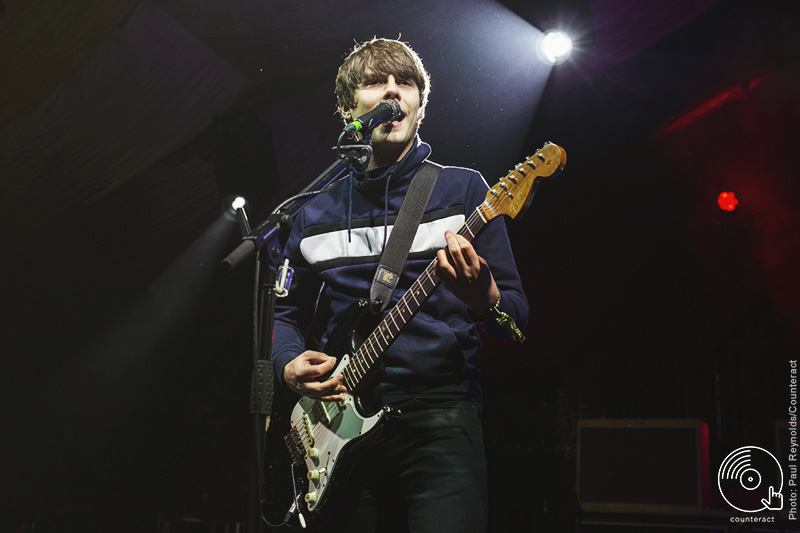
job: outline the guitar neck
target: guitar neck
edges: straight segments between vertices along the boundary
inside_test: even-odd
[[[507,215],[513,218],[520,216],[527,210],[538,184],[539,178],[556,175],[561,172],[566,162],[566,154],[562,148],[552,143],[546,143],[544,147],[518,165],[487,192],[486,198],[472,213],[457,233],[471,242],[490,221],[497,216]],[[350,390],[356,389],[381,357],[437,286],[440,280],[435,273],[436,261],[435,258],[353,355],[350,362],[342,372],[346,387]]]
[[[342,372],[346,387],[350,390],[354,390],[377,363],[379,359],[401,332],[402,328],[410,321],[422,305],[437,287],[440,281],[435,272],[437,259],[434,259],[423,272],[353,355],[349,364]],[[457,233],[471,242],[489,222],[483,213],[486,201],[476,208]]]

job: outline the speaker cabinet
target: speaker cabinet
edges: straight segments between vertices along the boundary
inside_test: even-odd
[[[646,419],[610,420],[584,419],[578,421],[577,436],[577,489],[579,505],[584,512],[699,514],[708,506],[709,494],[708,426],[703,422],[695,419]]]

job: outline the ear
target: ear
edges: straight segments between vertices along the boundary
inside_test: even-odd
[[[353,121],[352,110],[346,106],[343,105],[339,107],[341,117],[343,118],[345,122],[349,122]]]

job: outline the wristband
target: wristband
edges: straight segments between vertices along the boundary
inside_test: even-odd
[[[498,293],[498,299],[494,306],[489,311],[490,315],[508,334],[512,339],[520,343],[523,343],[526,337],[525,336],[518,327],[512,317],[506,313],[499,310],[499,306],[501,297],[501,293]]]

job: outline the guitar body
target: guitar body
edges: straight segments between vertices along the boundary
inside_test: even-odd
[[[292,430],[284,438],[294,462],[304,461],[307,471],[308,486],[305,497],[308,511],[319,514],[329,499],[329,489],[344,484],[353,465],[354,459],[352,452],[379,439],[388,424],[400,416],[399,411],[385,406],[377,410],[366,407],[356,394],[344,394],[345,402],[325,402],[304,397],[297,402],[290,416]],[[347,311],[341,324],[335,329],[325,351],[338,357],[337,367],[324,380],[342,373],[352,361],[349,353],[340,354],[336,347],[357,349],[361,338],[357,333],[361,322],[360,317],[366,307],[365,302],[358,302]]]

